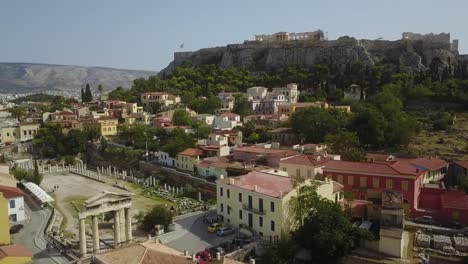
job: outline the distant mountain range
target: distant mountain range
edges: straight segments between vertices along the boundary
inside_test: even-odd
[[[79,94],[81,88],[88,82],[94,91],[99,84],[103,84],[104,91],[108,91],[120,86],[124,88],[130,88],[134,79],[141,77],[147,78],[158,73],[153,71],[119,69],[100,67],[87,67],[81,66],[59,65],[24,63],[0,63],[0,93],[8,93],[15,94],[43,92],[48,92],[68,95]]]

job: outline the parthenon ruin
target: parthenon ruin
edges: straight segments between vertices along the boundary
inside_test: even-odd
[[[114,212],[114,247],[118,247],[122,243],[128,243],[132,241],[132,216],[131,211],[132,199],[133,193],[123,193],[103,192],[102,194],[90,198],[84,202],[85,208],[82,212],[79,213],[79,229],[80,251],[80,256],[85,256],[87,253],[87,249],[85,223],[86,218],[92,216],[93,251],[93,253],[98,253],[100,249],[99,230],[98,226],[99,216],[107,212]],[[121,229],[124,229],[124,237],[121,236]],[[122,217],[124,221],[120,221]]]
[[[292,33],[284,32],[279,32],[272,34],[267,34],[255,35],[255,40],[261,42],[267,42],[269,43],[280,42],[296,40],[308,40],[315,41],[324,40],[327,38],[322,30],[316,30],[318,31],[308,32],[302,32],[298,33],[290,32]]]

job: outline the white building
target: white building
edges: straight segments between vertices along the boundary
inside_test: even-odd
[[[264,99],[267,95],[268,91],[268,88],[264,87],[251,87],[246,90],[246,96],[249,101],[260,100]]]
[[[288,102],[285,95],[279,94],[275,94],[269,93],[264,99],[258,102],[254,101],[252,103],[253,110],[254,110],[256,114],[277,114],[278,112],[279,105],[283,104],[288,103]]]
[[[192,117],[192,120],[196,122],[203,122],[210,126],[212,126],[215,118],[215,115],[209,114],[197,114],[197,115]]]
[[[15,223],[25,221],[24,195],[24,192],[20,189],[15,187],[3,186],[4,185],[0,186],[0,192],[3,193],[3,196],[8,199],[8,211],[9,219],[10,223]]]
[[[226,130],[230,130],[236,127],[241,125],[240,117],[238,114],[232,113],[224,113],[219,115],[214,118],[213,127],[215,129]]]
[[[170,157],[170,156],[167,152],[159,151],[158,154],[158,161],[160,165],[171,167],[175,167],[175,160],[177,159]]]
[[[297,86],[298,85],[294,83],[290,83],[285,87],[273,88],[271,94],[278,95],[284,95],[288,103],[297,103],[299,96],[299,92]]]

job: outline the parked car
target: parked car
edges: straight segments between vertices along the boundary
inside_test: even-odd
[[[432,225],[434,224],[434,221],[432,217],[430,216],[419,216],[421,217],[416,217],[414,222],[421,224]]]
[[[208,251],[212,252],[213,256],[216,256],[217,253],[221,253],[219,254],[222,255],[226,252],[221,246],[213,246],[215,247],[207,248]]]
[[[460,223],[456,221],[446,221],[448,222],[444,222],[440,225],[447,228],[456,229],[461,229],[465,227]]]
[[[225,252],[230,252],[234,250],[236,248],[234,244],[228,242],[224,242],[218,245],[223,248]]]
[[[18,233],[20,230],[24,228],[25,227],[21,224],[17,224],[19,225],[15,225],[11,227],[9,233],[10,231],[10,234]]]
[[[205,260],[203,261],[208,261],[212,259],[213,259],[214,256],[213,256],[212,252],[208,250],[203,250],[205,251],[201,251],[195,254],[195,258],[200,264],[200,261]]]
[[[203,218],[203,222],[206,223],[211,224],[220,222],[220,220],[219,216],[204,216]]]
[[[235,229],[231,227],[219,227],[217,231],[217,235],[222,236],[233,234],[235,231]]]
[[[219,223],[214,223],[209,226],[208,227],[208,232],[214,233],[215,232],[223,225]]]

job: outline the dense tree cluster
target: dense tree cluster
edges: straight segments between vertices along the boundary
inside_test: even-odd
[[[61,126],[56,124],[49,124],[39,130],[33,141],[34,151],[42,157],[51,158],[59,157],[67,155],[75,155],[86,150],[88,140],[92,140],[96,139],[98,135],[92,132],[88,133],[77,130],[71,130],[67,135],[63,134]]]

